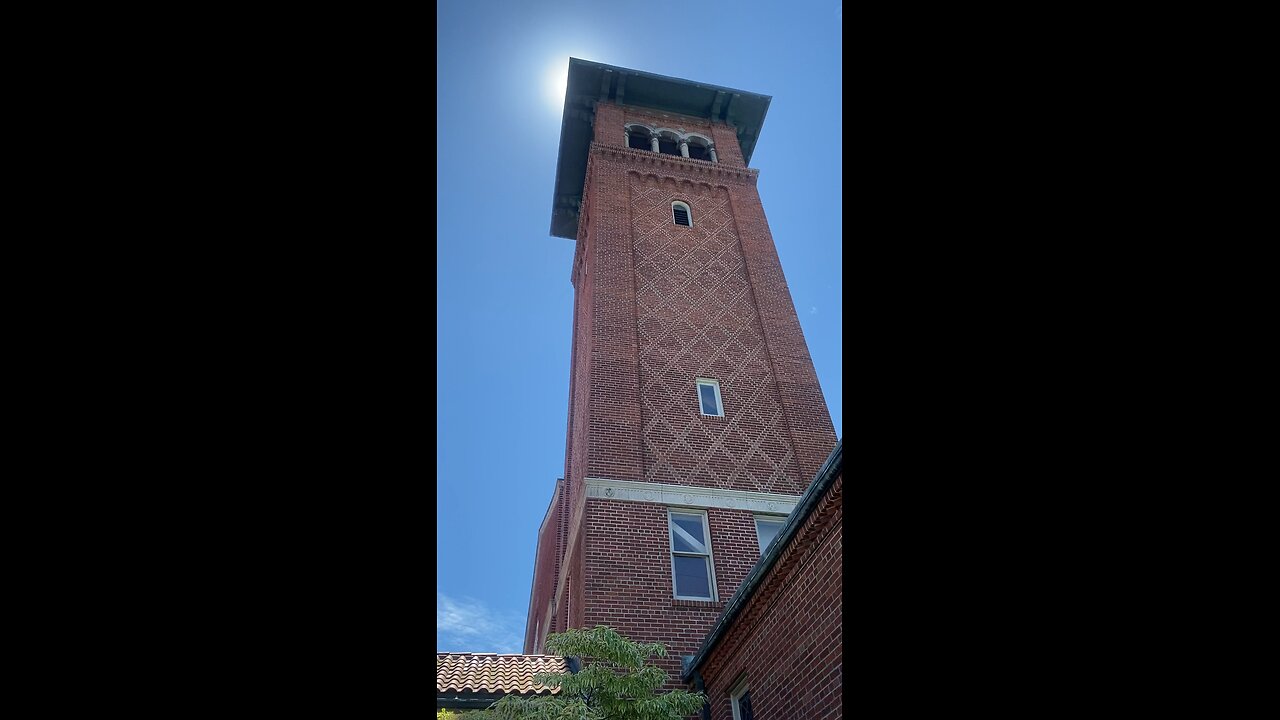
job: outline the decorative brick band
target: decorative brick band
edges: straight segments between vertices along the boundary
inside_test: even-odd
[[[736,490],[595,478],[586,478],[586,497],[637,502],[649,502],[670,505],[711,508],[722,508],[784,514],[789,514],[800,500],[800,496]]]
[[[755,183],[758,178],[759,170],[750,168],[739,168],[718,163],[634,149],[594,142],[591,145],[591,155],[602,155],[614,158],[625,159],[660,166],[667,166],[697,173],[704,173],[727,179],[733,179],[746,183]]]

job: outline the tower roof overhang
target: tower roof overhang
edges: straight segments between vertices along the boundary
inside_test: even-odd
[[[557,237],[577,239],[578,205],[582,196],[588,153],[593,134],[593,121],[596,102],[604,101],[726,123],[736,129],[745,164],[749,164],[771,97],[754,93],[643,72],[570,57],[557,163],[550,234]]]

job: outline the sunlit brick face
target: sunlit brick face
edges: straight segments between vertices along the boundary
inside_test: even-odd
[[[796,494],[808,483],[799,470],[785,415],[770,366],[768,351],[734,218],[729,188],[632,171],[627,173],[635,279],[639,396],[643,419],[644,481]],[[674,200],[687,202],[696,221],[690,228],[668,221]],[[701,377],[717,378],[724,412],[707,384],[694,388]],[[708,404],[697,392],[711,394]]]

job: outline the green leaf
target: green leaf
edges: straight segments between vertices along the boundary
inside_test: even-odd
[[[602,625],[589,629],[572,629],[548,636],[545,645],[547,653],[583,659],[583,668],[577,673],[544,673],[533,676],[536,683],[560,689],[556,695],[531,698],[505,697],[494,704],[485,717],[497,720],[680,720],[700,710],[706,701],[703,694],[677,690],[662,694],[656,692],[667,683],[669,676],[660,668],[645,662],[652,657],[667,657],[666,647],[660,643],[634,643],[611,628]]]

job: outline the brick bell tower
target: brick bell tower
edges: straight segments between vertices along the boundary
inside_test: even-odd
[[[756,188],[758,171],[747,167],[770,101],[766,96],[570,58],[551,221],[551,235],[577,242],[571,277],[575,290],[573,345],[564,479],[558,481],[539,533],[524,652],[542,653],[547,632],[605,624],[634,640],[668,645],[667,672],[677,683],[681,656],[693,654],[837,442]]]

